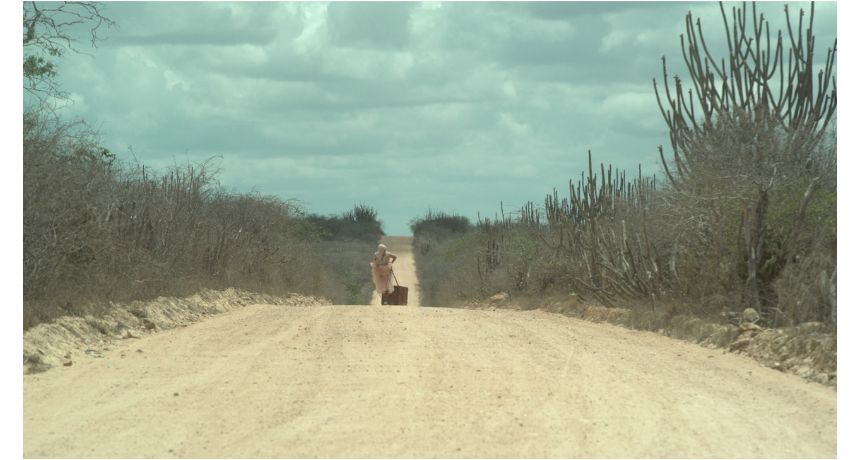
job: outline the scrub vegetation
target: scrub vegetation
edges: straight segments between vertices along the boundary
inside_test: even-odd
[[[663,78],[652,81],[659,109],[668,128],[671,148],[658,150],[664,168],[661,176],[630,175],[602,163],[596,166],[588,152],[588,169],[561,191],[552,189],[542,206],[527,202],[519,211],[471,223],[463,217],[436,212],[413,221],[416,261],[424,301],[445,306],[484,298],[500,292],[523,297],[566,295],[612,307],[625,307],[719,319],[750,308],[756,310],[759,325],[785,326],[814,321],[836,328],[836,111],[835,42],[822,63],[814,61],[813,6],[808,17],[790,18],[786,8],[786,29],[773,36],[769,23],[749,5],[723,11],[728,51],[724,57],[712,55],[717,45],[706,46],[701,23],[688,14],[681,46],[688,76],[671,78],[663,58]]]
[[[71,27],[87,25],[93,47],[97,45],[100,32],[114,24],[102,14],[98,3],[72,2],[53,5],[30,2],[24,4],[23,79],[26,101],[23,119],[23,272],[24,329],[63,315],[102,314],[111,302],[150,299],[159,296],[186,296],[205,289],[237,288],[274,295],[297,293],[326,297],[335,303],[366,303],[372,291],[367,270],[362,270],[383,232],[376,211],[363,203],[339,215],[324,216],[311,213],[297,203],[256,193],[229,193],[219,183],[216,162],[178,164],[164,170],[155,170],[137,162],[124,162],[100,144],[98,134],[81,121],[64,121],[59,110],[68,95],[57,85],[55,61],[69,51],[77,52]]]
[[[220,186],[212,163],[178,165],[159,172],[137,163],[123,163],[99,145],[95,136],[74,125],[58,124],[50,118],[27,113],[24,126],[24,292],[25,328],[63,314],[90,314],[106,301],[144,300],[158,296],[186,296],[205,288],[214,289],[234,287],[278,296],[293,292],[326,297],[336,303],[364,303],[371,296],[368,274],[355,268],[364,266],[383,230],[374,210],[362,204],[340,215],[324,216],[310,214],[297,203],[254,193],[229,193]]]

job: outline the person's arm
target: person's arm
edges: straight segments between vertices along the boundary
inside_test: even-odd
[[[391,258],[389,263],[394,263],[392,262],[396,261],[397,257],[395,254],[391,253],[389,253],[390,258]]]

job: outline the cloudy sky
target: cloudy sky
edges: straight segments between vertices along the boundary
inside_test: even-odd
[[[117,23],[97,49],[63,58],[59,70],[62,85],[75,102],[67,115],[81,117],[100,129],[106,146],[118,154],[157,167],[218,156],[221,183],[230,191],[252,191],[302,201],[311,213],[337,213],[363,202],[378,209],[388,234],[409,234],[408,221],[430,209],[459,213],[471,218],[496,215],[501,201],[510,212],[528,200],[540,202],[553,187],[562,188],[587,165],[586,152],[591,149],[596,159],[632,171],[641,163],[646,172],[659,173],[657,146],[669,142],[651,87],[651,78],[661,74],[660,57],[666,54],[671,74],[685,74],[678,46],[687,10],[701,19],[715,49],[724,40],[718,3],[428,3],[145,3],[107,3],[103,12]],[[836,35],[836,4],[816,3],[817,48],[821,57]],[[758,4],[773,28],[785,28],[781,3]],[[809,4],[792,3],[792,13]]]

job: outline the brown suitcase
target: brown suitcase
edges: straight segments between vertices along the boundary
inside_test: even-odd
[[[408,299],[408,288],[400,285],[392,270],[392,276],[394,276],[395,282],[394,290],[390,293],[383,293],[381,297],[382,297],[382,305],[407,305]]]

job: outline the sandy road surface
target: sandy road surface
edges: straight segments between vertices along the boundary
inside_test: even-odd
[[[186,327],[127,342],[102,358],[24,377],[24,445],[26,457],[700,457],[834,457],[836,450],[836,391],[758,365],[751,360],[646,333],[539,312],[491,311],[377,306],[285,307],[254,305]]]

